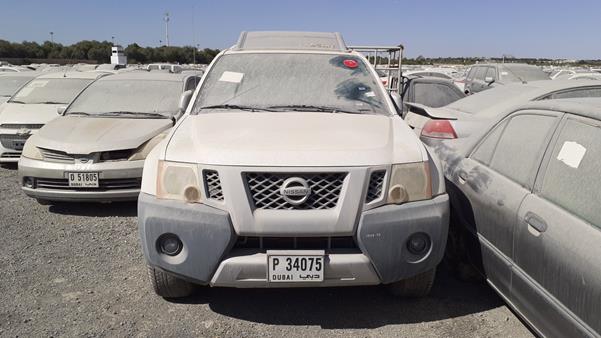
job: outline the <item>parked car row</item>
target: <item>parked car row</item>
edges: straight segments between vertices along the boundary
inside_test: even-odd
[[[532,81],[544,77],[533,68],[520,65],[474,65],[470,84],[468,97],[449,79],[421,74],[407,75],[400,91],[385,87],[389,74],[383,77],[364,55],[348,47],[338,33],[270,32],[243,32],[237,44],[217,55],[201,79],[198,74],[137,71],[119,74],[93,73],[43,75],[33,79],[12,95],[0,112],[0,116],[34,117],[33,109],[45,103],[60,113],[39,119],[2,121],[2,144],[19,159],[19,181],[25,193],[43,203],[58,201],[111,201],[138,198],[138,223],[142,247],[154,292],[165,298],[187,297],[203,286],[254,288],[348,286],[386,284],[395,295],[415,297],[428,295],[445,251],[451,263],[471,264],[537,333],[545,336],[596,337],[601,331],[601,266],[597,262],[601,248],[601,216],[595,175],[601,166],[601,81],[549,80]],[[86,80],[79,88],[66,80]]]

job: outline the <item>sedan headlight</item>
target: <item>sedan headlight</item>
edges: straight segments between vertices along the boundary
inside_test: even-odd
[[[133,154],[129,159],[130,161],[141,160],[145,160],[148,155],[153,148],[159,143],[168,135],[168,130],[154,137],[137,148]]]
[[[428,162],[413,163],[393,165],[389,186],[387,199],[387,203],[400,204],[407,202],[431,199],[432,195],[431,177]]]
[[[199,182],[198,169],[197,165],[187,163],[164,161],[159,161],[158,166],[157,191],[157,198],[178,200],[190,203],[197,203],[201,201],[201,195]]]
[[[43,157],[39,149],[35,146],[34,142],[31,139],[27,140],[23,148],[22,152],[22,156],[30,159],[39,160],[43,160]]]

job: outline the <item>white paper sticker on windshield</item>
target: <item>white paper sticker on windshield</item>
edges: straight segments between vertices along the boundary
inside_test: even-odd
[[[46,86],[46,85],[48,82],[49,81],[39,80],[35,80],[31,82],[27,87],[32,88],[40,88]]]
[[[372,91],[368,92],[366,92],[365,95],[367,97],[374,97],[376,96],[374,92]]]
[[[570,141],[565,141],[556,159],[573,168],[578,168],[586,152],[586,148],[576,142]]]
[[[508,74],[508,72],[501,72],[502,77],[503,76],[507,76]]]
[[[235,72],[225,71],[220,78],[219,81],[226,82],[235,83],[239,83],[243,80],[244,73]]]

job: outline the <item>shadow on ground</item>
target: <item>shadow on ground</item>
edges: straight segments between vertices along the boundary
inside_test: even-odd
[[[261,289],[201,288],[195,296],[179,302],[190,304],[208,304],[214,312],[230,317],[253,322],[272,325],[317,325],[326,329],[349,329],[377,328],[388,325],[427,322],[453,318],[489,310],[504,305],[499,297],[484,283],[470,282],[462,282],[452,277],[446,269],[440,267],[431,295],[421,299],[401,299],[391,296],[386,288],[381,286],[369,287],[278,289]]]
[[[92,217],[112,217],[116,216],[129,217],[137,216],[137,201],[131,201],[129,202],[97,203],[77,203],[63,202],[51,204],[49,207],[49,211],[53,213],[65,215],[87,216]]]

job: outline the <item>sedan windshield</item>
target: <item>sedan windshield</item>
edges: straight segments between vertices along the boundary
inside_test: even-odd
[[[3,76],[0,76],[0,97],[8,97],[13,95],[20,87],[31,79],[30,77],[20,76],[14,76],[7,75]]]
[[[341,113],[378,114],[388,115],[382,91],[378,86],[378,80],[370,71],[368,67],[360,58],[350,55],[266,53],[243,53],[226,55],[219,59],[207,75],[191,114],[210,112],[239,110],[261,112],[303,111]]]
[[[28,104],[69,104],[81,90],[82,90],[93,80],[89,79],[57,78],[59,79],[35,79],[19,90],[9,102]]]
[[[65,114],[102,115],[106,116],[125,115],[132,116],[137,115],[141,117],[171,116],[177,113],[179,100],[182,91],[183,83],[178,81],[140,80],[115,80],[108,79],[95,82],[82,93],[70,106]]]

